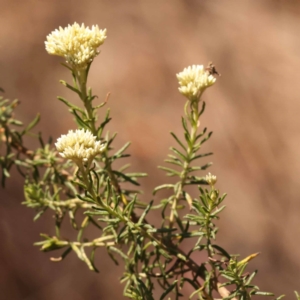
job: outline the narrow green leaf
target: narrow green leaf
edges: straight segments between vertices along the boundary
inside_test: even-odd
[[[59,82],[66,87],[72,91],[78,94],[79,96],[80,98],[81,96],[81,91],[67,83],[66,81],[62,80],[59,81]]]
[[[154,196],[159,190],[164,189],[169,189],[174,188],[174,185],[172,184],[165,184],[158,186],[154,188],[153,193]]]
[[[257,273],[257,269],[256,271],[252,272],[248,278],[247,279],[246,283],[245,284],[246,286],[250,285],[251,282]]]
[[[76,123],[77,123],[80,128],[91,130],[91,129],[87,122],[85,121],[80,117],[75,109],[72,109],[72,113],[74,114]]]
[[[115,170],[112,172],[117,175],[119,177],[123,178],[125,182],[129,182],[137,186],[141,185],[140,184],[129,176],[128,176],[125,174]]]
[[[66,105],[73,110],[78,111],[82,113],[84,113],[84,111],[79,107],[75,105],[74,105],[65,99],[65,98],[58,96],[57,99],[64,103]]]
[[[41,216],[47,209],[47,207],[45,207],[45,208],[38,212],[35,216],[33,220],[34,221],[38,220]]]
[[[195,156],[190,160],[193,161],[200,158],[208,156],[213,155],[213,152],[209,152],[211,153],[200,154]]]
[[[187,157],[178,150],[176,148],[172,147],[170,149],[180,157],[181,157],[183,161],[187,161]]]
[[[14,119],[10,121],[10,125],[11,124],[18,126],[22,126],[23,124],[24,123],[18,120],[14,120]]]
[[[108,138],[108,134],[107,132],[106,139],[107,141],[108,139],[107,146],[108,149],[116,137],[117,135],[117,133],[114,133],[112,137],[110,139]]]
[[[126,175],[132,178],[135,177],[146,177],[149,175],[146,173],[126,173]]]
[[[129,219],[132,214],[133,210],[135,206],[135,204],[137,200],[137,195],[135,195],[134,199],[128,203],[124,209],[124,214],[127,213],[127,217],[128,215]]]
[[[184,145],[175,134],[176,133],[170,132],[173,137],[181,147],[185,150],[186,148]]]
[[[153,200],[151,200],[149,204],[144,211],[139,219],[138,223],[137,224],[141,225],[144,219],[150,210],[153,204]]]
[[[173,164],[178,166],[183,167],[184,164],[177,158],[176,160],[172,159],[169,159],[163,160],[167,163]]]
[[[121,256],[126,261],[128,260],[128,256],[120,250],[112,246],[108,247],[107,246],[108,252],[112,251],[115,252]]]
[[[165,298],[174,288],[177,284],[178,280],[175,280],[164,292],[161,296],[160,299],[161,300],[165,299]]]
[[[184,129],[188,136],[189,138],[189,131],[186,120],[183,116],[182,118],[182,124]]]
[[[107,109],[106,115],[103,122],[100,125],[97,130],[97,137],[100,139],[102,136],[103,131],[106,125],[107,124],[108,124],[111,119],[109,116],[110,114],[110,109]]]
[[[123,153],[130,145],[132,143],[128,142],[124,145],[124,146],[115,153],[114,156],[116,156],[116,157]]]
[[[209,132],[207,136],[208,137],[206,137],[200,141],[200,143],[201,145],[207,141],[208,141],[211,136],[213,133],[214,132]]]
[[[274,296],[274,294],[269,292],[255,291],[254,290],[252,294],[254,295],[269,296]]]
[[[21,133],[21,135],[23,135],[29,131],[40,121],[41,115],[39,114],[38,113],[35,117],[26,127]]]
[[[65,67],[71,71],[73,74],[73,69],[65,63],[61,63],[61,65]]]
[[[3,171],[3,175],[7,178],[11,177],[10,176],[9,171],[5,168],[3,168],[2,171]]]
[[[72,248],[70,247],[68,247],[62,254],[60,257],[59,261],[63,260],[70,252],[71,254]],[[53,259],[52,260],[53,262]]]
[[[226,206],[225,205],[221,207],[216,209],[216,210],[213,211],[213,213],[211,213],[211,216],[215,216],[219,214],[220,212],[224,210]]]
[[[228,259],[231,259],[231,257],[226,250],[219,246],[215,244],[212,244],[212,247],[218,251],[224,256]]]
[[[180,176],[181,174],[182,173],[173,169],[161,166],[158,166],[159,169],[169,172],[168,173],[167,175],[170,176],[177,176],[175,175]]]
[[[98,105],[94,107],[94,109],[98,109],[103,107],[103,106],[107,104],[107,102],[103,102]],[[95,97],[94,95],[91,99],[93,100]]]

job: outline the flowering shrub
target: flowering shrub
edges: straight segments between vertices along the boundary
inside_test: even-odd
[[[18,105],[18,101],[1,100],[0,121],[1,142],[4,146],[5,154],[0,158],[3,187],[12,167],[16,166],[20,173],[25,178],[24,189],[25,200],[23,204],[38,211],[34,219],[41,217],[47,210],[51,210],[55,217],[55,235],[41,234],[41,241],[34,243],[44,252],[60,249],[62,254],[52,261],[60,261],[73,251],[86,265],[91,270],[97,272],[94,260],[96,250],[100,247],[105,247],[110,258],[116,263],[123,260],[124,270],[121,280],[124,287],[124,296],[131,299],[154,299],[153,292],[159,285],[162,289],[160,299],[228,299],[250,299],[258,295],[265,296],[273,296],[273,294],[261,291],[251,283],[257,272],[249,273],[246,270],[248,263],[258,255],[252,254],[242,260],[236,255],[231,255],[216,242],[218,230],[215,224],[225,206],[223,204],[225,198],[216,187],[217,177],[205,171],[211,164],[200,165],[199,160],[213,153],[201,153],[201,147],[212,135],[206,128],[200,129],[200,119],[205,109],[205,104],[201,97],[204,91],[215,83],[218,73],[212,63],[207,66],[195,65],[186,68],[178,74],[179,92],[187,98],[182,119],[183,136],[179,137],[171,133],[177,144],[171,151],[166,160],[167,166],[160,167],[170,176],[177,178],[177,183],[164,183],[154,189],[153,194],[158,204],[154,205],[154,200],[143,199],[138,190],[126,188],[129,184],[139,187],[138,178],[147,174],[127,172],[127,165],[118,170],[114,168],[115,161],[127,156],[128,143],[118,150],[114,150],[113,143],[116,136],[105,132],[106,125],[111,121],[109,110],[103,120],[98,120],[98,110],[103,108],[107,101],[99,105],[94,104],[95,96],[87,85],[87,80],[90,67],[94,59],[99,53],[98,47],[103,44],[106,38],[106,30],[99,30],[98,25],[90,28],[75,23],[63,29],[56,30],[47,36],[46,49],[49,54],[65,57],[65,67],[72,73],[73,85],[61,80],[61,83],[76,94],[81,100],[82,106],[77,106],[63,98],[58,97],[67,107],[74,117],[78,128],[58,138],[54,148],[50,142],[45,142],[41,135],[36,136],[41,146],[37,149],[27,149],[23,143],[23,137],[30,132],[39,121],[39,115],[25,128],[20,121],[14,119],[13,109]],[[61,233],[61,225],[68,217],[74,229],[78,232],[76,240],[65,239]],[[161,216],[161,225],[156,227],[147,221],[147,216],[150,210],[158,210]],[[84,234],[92,225],[98,229],[98,237],[88,241]],[[186,239],[193,240],[193,247],[188,251],[182,251],[182,244]],[[198,187],[199,195],[189,194],[187,187],[193,185]],[[206,259],[197,263],[193,257],[201,252]],[[165,198],[158,197],[160,190],[168,190],[169,196]],[[187,294],[186,284],[193,288],[191,293]],[[17,130],[12,126],[23,126],[21,130]]]

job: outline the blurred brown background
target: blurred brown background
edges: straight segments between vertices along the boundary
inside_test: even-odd
[[[204,149],[216,153],[211,159],[215,165],[209,170],[218,176],[218,189],[228,193],[227,206],[220,223],[219,243],[231,253],[241,253],[242,257],[261,250],[261,254],[249,267],[260,271],[255,282],[264,290],[287,295],[287,299],[293,299],[293,290],[300,290],[300,255],[299,244],[300,222],[299,182],[300,166],[299,72],[300,62],[300,1],[243,0],[143,1],[102,0],[72,1],[0,0],[0,86],[4,88],[6,97],[20,99],[22,104],[17,111],[17,117],[26,123],[40,111],[42,118],[39,129],[56,138],[75,126],[64,105],[55,98],[60,95],[76,102],[74,96],[58,83],[59,79],[71,80],[66,69],[60,66],[61,58],[47,55],[43,45],[46,35],[56,28],[77,22],[108,29],[108,37],[92,66],[89,84],[102,102],[107,92],[112,92],[109,103],[113,118],[110,130],[119,132],[117,146],[131,140],[132,170],[149,172],[149,177],[142,180],[146,199],[151,199],[151,189],[167,180],[163,172],[156,169],[167,155],[169,146],[174,144],[169,134],[171,130],[181,133],[180,118],[185,100],[177,91],[176,73],[191,64],[206,64],[212,60],[222,75],[204,95],[208,105],[201,123],[215,133]],[[94,274],[73,254],[60,264],[51,263],[48,256],[31,245],[39,239],[39,232],[54,234],[53,221],[50,214],[33,224],[34,212],[20,205],[22,198],[22,181],[15,176],[1,192],[0,229],[1,242],[0,253],[0,299],[44,300],[57,299],[122,299],[122,286],[117,282],[123,268],[114,266],[104,251],[99,251],[97,263],[101,274]]]

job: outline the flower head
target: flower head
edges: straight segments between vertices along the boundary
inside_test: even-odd
[[[190,100],[194,100],[198,99],[202,92],[208,87],[214,84],[217,79],[211,74],[201,65],[194,65],[186,68],[181,72],[176,75],[179,82],[180,87],[179,88],[179,92],[185,96]]]
[[[216,176],[211,174],[212,173],[207,173],[209,174],[205,176],[205,179],[210,186],[212,186],[217,182],[217,178]]]
[[[75,22],[74,24],[64,28],[60,27],[54,31],[51,32],[47,37],[47,41],[45,41],[46,50],[49,54],[54,55],[65,57],[67,63],[77,68],[86,68],[89,63],[101,52],[98,49],[98,47],[103,44],[106,38],[106,29],[100,31],[98,25],[94,26],[90,29],[82,24],[81,26]]]
[[[57,142],[54,144],[62,157],[73,160],[76,163],[81,163],[85,161],[91,162],[94,157],[98,154],[104,151],[105,145],[101,141],[97,141],[95,136],[88,130],[80,129],[74,130],[69,130],[68,134],[64,135],[57,139]]]

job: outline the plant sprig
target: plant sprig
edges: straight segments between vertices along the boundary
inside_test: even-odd
[[[0,158],[3,186],[14,164],[25,179],[24,187],[25,205],[36,210],[35,222],[49,210],[54,216],[54,229],[52,234],[41,233],[41,241],[34,243],[44,252],[60,250],[62,255],[50,259],[54,262],[62,261],[72,252],[93,271],[98,272],[95,262],[95,253],[98,248],[105,247],[109,256],[115,264],[124,263],[124,272],[120,281],[124,284],[124,296],[131,299],[154,300],[154,289],[160,286],[162,291],[159,299],[177,299],[181,298],[209,300],[218,299],[248,300],[256,296],[273,296],[273,294],[260,291],[253,281],[257,271],[250,273],[246,271],[247,264],[258,255],[253,253],[240,261],[237,256],[231,255],[216,242],[218,231],[217,223],[224,208],[225,196],[215,187],[217,180],[216,175],[202,173],[212,164],[208,162],[201,163],[198,161],[211,155],[211,152],[201,153],[202,145],[208,141],[213,133],[201,128],[200,120],[206,105],[202,98],[204,91],[215,83],[218,73],[211,63],[206,67],[193,65],[178,73],[179,91],[187,100],[183,110],[185,115],[181,118],[183,137],[170,132],[176,143],[165,161],[168,165],[159,167],[169,176],[177,178],[176,183],[162,183],[153,190],[153,196],[159,199],[144,199],[139,188],[138,178],[145,177],[145,173],[128,171],[128,163],[116,170],[115,163],[121,159],[131,157],[128,153],[129,142],[116,151],[113,146],[117,134],[109,134],[106,127],[112,119],[108,108],[103,120],[98,120],[99,110],[104,108],[108,101],[109,93],[101,104],[95,104],[97,97],[87,85],[90,67],[95,57],[100,53],[98,49],[106,39],[106,30],[99,30],[98,26],[94,26],[90,29],[76,23],[47,36],[46,47],[47,53],[64,57],[67,61],[63,65],[71,72],[72,83],[61,80],[61,84],[79,97],[82,105],[76,105],[62,97],[58,98],[73,116],[77,128],[60,137],[53,147],[51,138],[46,142],[42,139],[41,134],[35,135],[41,145],[36,150],[28,150],[24,145],[24,135],[32,135],[31,131],[39,121],[39,115],[27,126],[17,130],[12,127],[24,125],[13,117],[13,112],[19,102],[1,99],[0,126],[1,141],[5,146],[4,154]],[[67,218],[78,236],[73,240],[66,238],[62,232],[62,225]],[[154,226],[146,219],[152,210],[158,211],[162,218],[160,226]],[[86,238],[91,227],[97,228],[97,235],[91,239]],[[170,195],[166,199],[159,196],[162,189]],[[192,185],[196,185],[198,189],[197,195],[188,188]],[[186,286],[192,287],[192,292],[187,296]],[[184,251],[183,244],[190,247],[188,251]],[[158,204],[154,205],[154,200],[158,200]],[[296,298],[300,299],[296,291]]]

